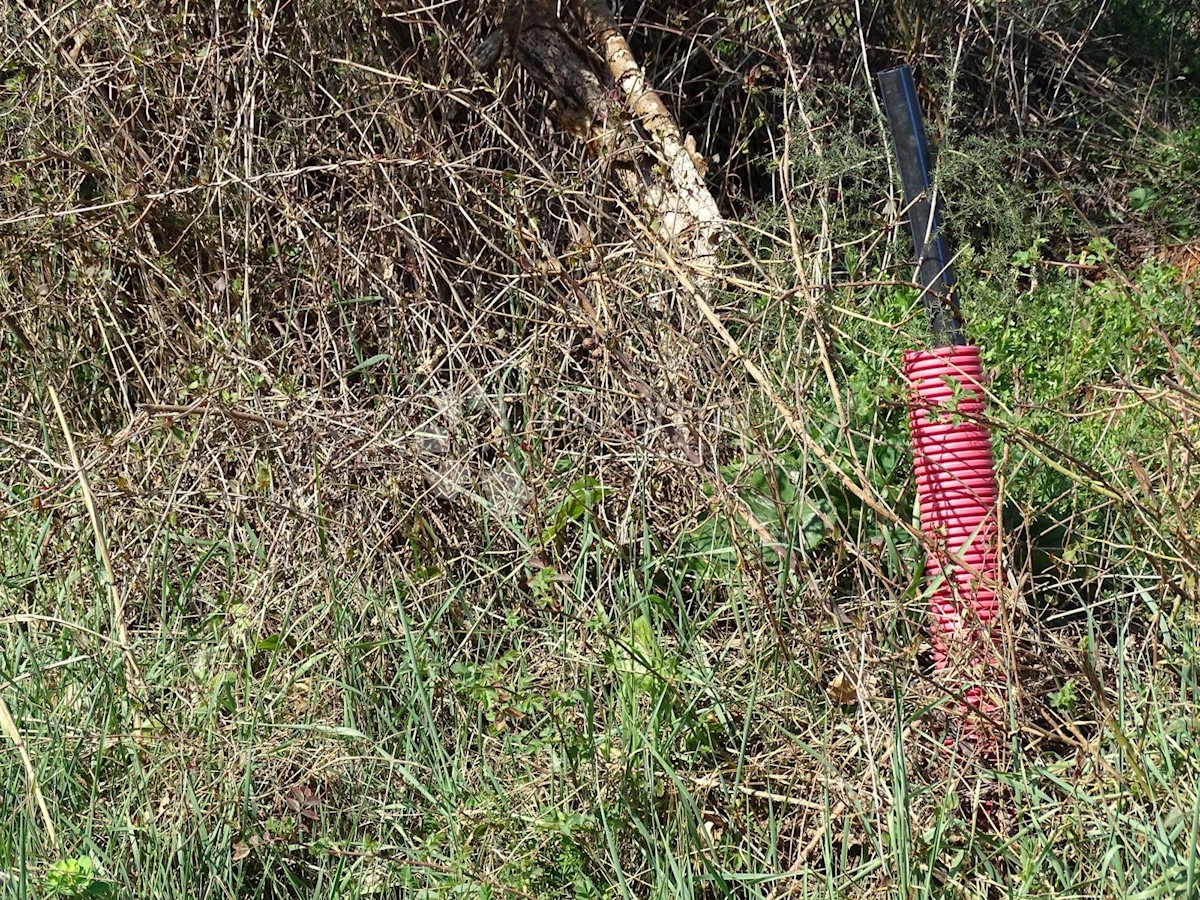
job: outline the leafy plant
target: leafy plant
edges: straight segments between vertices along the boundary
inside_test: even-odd
[[[1054,708],[1069,714],[1076,713],[1079,701],[1079,683],[1073,678],[1067,680],[1064,684],[1050,695],[1050,702]]]
[[[722,466],[719,471],[725,483],[725,490],[733,490],[750,512],[788,552],[815,549],[826,537],[826,523],[839,512],[827,499],[824,505],[800,490],[798,479],[801,469],[795,459],[784,454],[772,460],[747,460]],[[722,576],[736,560],[734,525],[727,513],[716,513],[706,519],[685,537],[685,549],[695,571]],[[771,547],[769,555],[778,562],[783,562],[779,552]],[[717,493],[716,485],[709,485],[706,490],[711,496]]]
[[[1153,189],[1146,187],[1140,187],[1135,189],[1130,193],[1129,200],[1129,205],[1132,210],[1139,212],[1145,210],[1152,205],[1157,198],[1157,194]]]
[[[583,475],[573,481],[567,488],[567,496],[552,509],[548,517],[548,523],[542,531],[541,540],[543,545],[547,546],[556,542],[567,528],[582,521],[603,500],[610,490],[602,486],[596,477],[589,475]]]
[[[632,623],[627,642],[614,642],[608,656],[612,669],[619,677],[622,690],[630,700],[641,694],[656,694],[660,692],[662,681],[671,674],[654,633],[654,629],[648,616],[640,615]]]
[[[101,900],[117,896],[115,886],[102,877],[99,866],[91,856],[80,856],[61,859],[54,862],[49,866],[43,880],[43,888],[47,896],[69,900]]]

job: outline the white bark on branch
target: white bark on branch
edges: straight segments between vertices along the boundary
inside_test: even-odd
[[[605,62],[627,103],[653,141],[669,176],[670,188],[659,200],[654,215],[662,225],[661,235],[669,245],[681,246],[684,239],[690,239],[689,262],[695,267],[699,287],[708,288],[716,273],[718,247],[726,233],[726,227],[716,203],[704,180],[705,162],[696,151],[694,141],[683,135],[675,119],[650,84],[603,0],[572,0],[572,9],[601,49]]]
[[[572,14],[588,33],[582,44],[572,36],[550,0],[510,0],[501,29],[484,41],[473,55],[474,64],[483,71],[495,65],[507,50],[534,80],[556,99],[559,124],[567,131],[585,140],[593,153],[635,164],[613,168],[613,173],[659,236],[693,271],[697,285],[708,292],[717,278],[718,247],[728,232],[718,207],[704,180],[706,165],[691,138],[683,135],[675,119],[651,85],[603,0],[569,0]],[[649,146],[621,118],[609,119],[609,100],[591,67],[594,49],[603,59],[623,99],[649,141]]]

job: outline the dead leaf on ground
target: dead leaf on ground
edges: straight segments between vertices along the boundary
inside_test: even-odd
[[[854,676],[842,671],[828,684],[827,691],[831,699],[839,705],[847,705],[859,702],[868,702],[874,695],[874,677],[864,678],[861,682]]]

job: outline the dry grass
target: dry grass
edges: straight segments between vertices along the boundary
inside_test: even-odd
[[[974,6],[924,2],[926,17],[812,2],[626,11],[633,47],[714,163],[709,178],[737,226],[708,315],[614,186],[613,165],[556,128],[554,112],[518,71],[473,75],[466,58],[501,15],[498,6],[306,2],[184,7],[147,2],[82,7],[17,4],[1,13],[0,306],[5,375],[0,404],[0,625],[4,698],[25,754],[0,754],[0,780],[17,802],[0,815],[0,895],[66,894],[62,861],[87,856],[101,864],[91,886],[115,896],[862,896],[867,895],[1058,896],[1075,883],[1091,897],[1195,884],[1195,753],[1188,747],[1193,668],[1197,384],[1183,288],[1166,269],[1092,288],[1062,276],[1049,297],[1027,283],[1021,302],[1074,308],[1116,367],[1093,371],[1086,347],[1063,354],[1076,368],[1056,390],[1007,373],[1058,358],[1035,347],[994,367],[1009,501],[1025,506],[1012,536],[1014,705],[999,766],[947,753],[946,686],[930,678],[898,385],[899,350],[919,338],[875,117],[840,84],[867,92],[866,71],[969,30],[928,77],[945,91],[944,134],[1013,120],[1090,220],[1118,192],[1063,164],[1064,146],[1137,146],[1126,126],[1170,125],[1182,102],[1097,67],[1107,48],[1072,25],[1071,3],[1048,3],[1035,23],[1017,5],[985,23]],[[973,313],[988,339],[1015,330],[982,291]],[[1074,259],[1098,222],[1074,220],[1052,236]],[[1050,141],[1080,112],[1093,117],[1085,140]],[[1033,159],[1010,162],[1017,181],[1045,168]],[[1068,539],[1040,532],[1057,515]],[[1155,236],[1145,222],[1118,243]],[[1036,469],[1064,474],[1049,490]]]

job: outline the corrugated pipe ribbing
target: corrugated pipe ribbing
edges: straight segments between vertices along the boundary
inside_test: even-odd
[[[967,677],[961,688],[967,706],[994,713],[1000,699],[983,684],[1003,679],[997,655],[1000,647],[998,527],[997,513],[998,493],[990,435],[979,419],[985,407],[979,347],[966,344],[905,353],[905,371],[911,399],[910,424],[922,530],[928,541],[926,573],[932,587],[933,639],[936,670],[968,668],[979,678]]]

